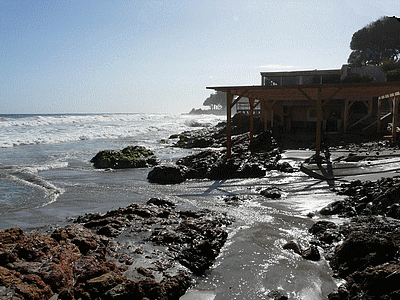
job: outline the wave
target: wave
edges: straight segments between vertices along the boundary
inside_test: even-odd
[[[40,171],[58,167],[65,164],[55,164],[57,165],[52,165],[37,167],[33,166],[29,167],[13,167],[1,166],[0,173],[0,178],[2,179],[33,190],[41,192],[43,195],[43,202],[39,204],[37,203],[31,203],[36,207],[41,207],[57,201],[58,197],[64,193],[64,189],[57,187],[48,181],[44,179],[36,174]]]
[[[30,115],[24,116],[8,117],[0,123],[0,148],[9,148],[22,145],[49,144],[55,144],[59,143],[101,139],[121,139],[125,138],[142,139],[161,139],[166,137],[170,134],[201,127],[205,127],[213,125],[219,122],[222,117],[210,116],[201,116],[197,117],[174,114],[100,114],[90,115]]]

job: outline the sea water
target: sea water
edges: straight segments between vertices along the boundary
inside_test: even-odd
[[[144,203],[152,197],[164,198],[175,202],[183,209],[200,209],[205,208],[227,213],[237,220],[229,228],[229,238],[212,268],[204,277],[197,277],[195,286],[184,295],[182,300],[207,299],[268,299],[267,294],[272,290],[281,290],[292,299],[326,299],[326,295],[335,289],[337,284],[331,275],[327,262],[323,259],[317,262],[307,261],[294,253],[281,249],[286,242],[294,240],[306,247],[311,237],[307,230],[315,221],[305,215],[321,208],[338,197],[329,190],[326,183],[313,180],[299,172],[288,174],[272,171],[262,178],[222,180],[195,180],[176,185],[153,185],[146,180],[149,169],[95,170],[89,160],[99,151],[106,149],[119,150],[129,145],[139,145],[152,149],[164,164],[172,164],[179,158],[199,150],[186,150],[173,147],[169,136],[183,131],[213,126],[225,119],[221,116],[207,115],[149,114],[66,114],[62,115],[0,115],[0,229],[19,227],[25,230],[44,229],[68,225],[73,217],[89,212],[102,212],[135,203]],[[260,195],[260,190],[271,186],[280,187],[283,197],[278,200],[269,200]],[[292,156],[284,154],[285,160],[296,166],[297,160],[310,153],[297,152]],[[240,200],[236,202],[226,201],[226,196],[238,195]]]

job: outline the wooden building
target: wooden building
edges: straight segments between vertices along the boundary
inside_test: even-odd
[[[282,72],[262,72],[262,86],[238,86],[206,87],[227,94],[227,121],[228,125],[227,136],[227,155],[229,156],[231,151],[230,144],[231,137],[230,128],[231,116],[233,107],[247,98],[250,117],[250,133],[251,139],[253,134],[252,125],[253,116],[257,108],[264,121],[265,130],[277,127],[281,128],[283,132],[292,132],[303,131],[316,133],[316,150],[318,155],[321,148],[321,133],[326,131],[347,133],[351,127],[369,119],[376,124],[378,122],[376,118],[378,98],[384,95],[393,95],[394,99],[398,99],[396,92],[400,91],[400,82],[381,82],[377,80],[367,83],[343,83],[344,72],[347,77],[349,69],[344,68],[337,70]],[[381,120],[381,114],[377,118]]]

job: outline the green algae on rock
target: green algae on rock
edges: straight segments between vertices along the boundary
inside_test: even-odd
[[[114,169],[133,168],[140,168],[154,166],[159,164],[159,160],[152,151],[144,147],[140,146],[129,146],[119,151],[113,150],[103,150],[99,152],[90,160],[94,165],[95,168],[101,169],[110,168]]]

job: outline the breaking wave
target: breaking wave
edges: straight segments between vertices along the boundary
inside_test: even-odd
[[[86,115],[17,115],[1,116],[0,129],[0,147],[7,148],[23,145],[46,144],[53,144],[86,140],[105,139],[113,139],[145,137],[152,138],[165,138],[165,134],[171,132],[179,132],[193,128],[210,126],[214,125],[220,121],[222,117],[204,115],[194,119],[193,116],[173,114],[88,114]]]

